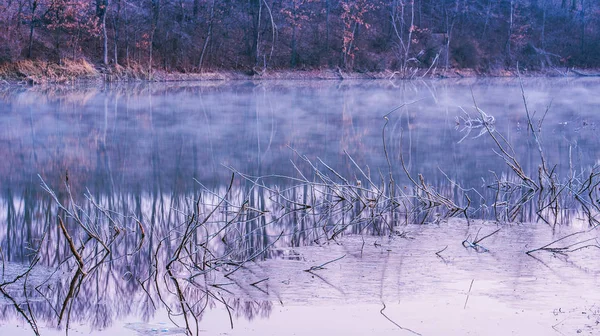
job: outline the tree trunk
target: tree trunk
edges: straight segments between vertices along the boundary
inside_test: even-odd
[[[327,56],[329,53],[330,45],[330,10],[331,6],[330,4],[330,0],[326,0],[326,12],[325,10],[326,18],[326,30],[325,45],[325,49]]]
[[[102,24],[103,44],[103,63],[104,65],[108,65],[108,41],[106,25],[106,15],[104,14],[102,18]]]
[[[490,16],[491,12],[492,0],[488,0],[488,2],[485,19],[484,26],[482,32],[481,38],[483,39],[486,35],[487,28],[489,24]]]
[[[412,36],[414,21],[415,14],[414,7],[414,0],[412,0],[411,3],[411,20],[410,25],[408,29],[408,36],[406,45],[404,58],[403,71],[406,70],[409,57],[410,48],[412,41]]]
[[[256,27],[255,51],[255,64],[253,65],[258,65],[260,56],[260,28],[262,12],[262,1],[260,0],[258,2],[259,4],[258,15]]]
[[[193,3],[193,19],[195,23],[197,20],[198,15],[199,11],[199,0],[194,0]]]
[[[449,53],[451,38],[451,32],[453,28],[454,23],[454,19],[453,17],[451,22],[450,20],[450,16],[448,8],[444,5],[444,9],[446,25],[446,36],[445,57],[445,70],[448,71],[449,67],[449,60],[450,58]]]
[[[543,0],[542,5],[543,6],[542,11],[542,18],[541,35],[541,39],[540,44],[542,49],[545,50],[545,27],[546,19],[547,7],[547,3],[546,5],[547,0]]]
[[[114,61],[115,65],[118,65],[118,48],[119,36],[120,18],[121,4],[121,0],[117,0],[117,10],[113,18],[114,35]]]
[[[34,30],[35,24],[35,12],[37,8],[38,3],[37,0],[33,0],[31,4],[31,12],[30,29],[29,33],[28,54],[27,58],[31,59],[32,55],[33,37]]]
[[[130,34],[125,34],[125,50],[126,64],[128,68],[130,65]],[[129,18],[127,14],[127,12],[125,12],[124,19],[124,26],[127,27],[129,26]],[[134,35],[134,42],[135,40],[135,33]]]
[[[265,6],[269,15],[272,31],[272,36],[270,52],[269,57],[269,63],[271,60],[274,52],[274,48],[276,36],[276,27],[271,9],[271,8],[266,1],[267,0],[263,0]],[[266,70],[266,61],[264,65],[264,66]]]
[[[149,69],[148,70],[149,78],[153,77],[152,76],[153,66],[153,48],[155,36],[157,30],[159,18],[160,10],[160,0],[152,0],[152,27],[150,36],[149,47],[149,60],[148,65]]]
[[[354,40],[356,32],[358,26],[358,22],[355,21],[352,26],[353,26],[352,32],[351,32],[349,40],[347,43],[346,48],[343,53],[342,58],[342,66],[346,69],[350,68],[349,67],[348,57],[351,55]]]
[[[297,27],[296,6],[296,0],[292,0],[292,21],[293,19],[292,26],[291,48],[291,55],[290,66],[295,69],[297,61],[296,46],[296,33]]]
[[[580,47],[582,56],[586,56],[585,53],[586,52],[585,47],[585,29],[586,25],[585,16],[585,0],[581,0],[581,45]]]
[[[215,0],[213,0],[211,4],[210,15],[208,30],[206,39],[205,39],[201,53],[198,67],[200,72],[202,71],[203,62],[208,45],[210,40],[212,36],[212,31],[214,19],[214,14]]]
[[[513,15],[514,17],[514,0],[510,0],[509,22],[508,33],[508,34],[506,46],[506,55],[508,63],[510,64],[512,58],[511,55],[511,44],[513,28],[514,20]]]
[[[102,40],[103,52],[103,64],[108,66],[108,41],[106,25],[106,15],[108,7],[108,0],[96,0],[96,14],[101,24],[102,35],[103,41]]]

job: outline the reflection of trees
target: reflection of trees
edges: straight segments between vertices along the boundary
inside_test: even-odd
[[[216,304],[248,318],[269,313],[271,305],[267,303],[256,305],[244,289],[250,284],[236,277],[236,272],[255,260],[278,257],[282,247],[303,245],[337,238],[345,231],[364,234],[387,234],[395,225],[387,211],[395,203],[388,197],[380,194],[381,186],[367,185],[360,187],[335,182],[322,171],[315,171],[322,183],[312,183],[308,180],[256,178],[245,176],[232,180],[230,188],[219,187],[212,189],[201,186],[197,195],[175,188],[167,195],[160,187],[160,179],[155,179],[150,193],[139,189],[127,193],[108,184],[106,190],[77,197],[70,182],[63,183],[56,191],[45,185],[50,197],[24,193],[18,201],[9,188],[5,195],[7,217],[12,218],[4,234],[3,245],[11,241],[11,248],[4,251],[7,261],[26,263],[31,260],[37,261],[35,269],[48,270],[48,274],[32,277],[28,284],[22,278],[14,284],[0,285],[10,291],[8,295],[24,297],[23,289],[30,294],[25,302],[30,302],[32,320],[67,327],[73,323],[85,323],[97,328],[109,327],[116,318],[133,314],[148,317],[157,309],[166,309],[172,318],[180,321],[183,316],[187,328],[194,333],[205,309]],[[38,253],[31,255],[28,247],[16,242],[29,241]],[[105,165],[100,165],[99,171],[108,171]],[[21,207],[14,205],[19,202],[30,205]],[[233,282],[234,286],[222,285]]]
[[[465,173],[473,165],[485,175],[498,164],[486,137],[456,143],[465,135],[454,130],[454,117],[462,113],[457,104],[467,109],[472,103],[468,86],[471,82],[405,82],[374,81],[357,83],[313,82],[283,83],[279,82],[233,83],[225,87],[214,83],[174,85],[113,85],[102,91],[97,88],[38,88],[5,92],[0,125],[6,130],[0,138],[0,151],[5,159],[0,165],[1,185],[22,188],[27,183],[34,183],[38,172],[51,183],[57,181],[69,169],[75,186],[94,188],[109,181],[121,187],[149,189],[148,179],[155,174],[162,181],[158,188],[192,188],[189,178],[193,176],[204,183],[223,184],[228,174],[220,166],[226,164],[256,175],[274,173],[291,175],[295,173],[288,163],[293,156],[287,145],[314,159],[320,156],[341,173],[353,173],[352,166],[341,153],[344,148],[362,164],[368,165],[373,172],[387,167],[381,151],[382,115],[400,103],[425,98],[391,116],[390,131],[390,146],[395,172],[402,176],[398,163],[400,129],[406,137],[404,153],[412,172],[439,178],[438,166],[449,172],[455,171],[462,184],[479,185],[480,176]],[[473,87],[485,111],[496,118],[499,127],[525,158],[530,146],[527,135],[516,130],[515,124],[525,125],[517,86],[509,82]],[[595,135],[586,133],[594,125],[593,116],[574,111],[572,107],[556,102],[546,120],[549,135],[561,131],[570,140],[547,141],[548,149],[563,165],[568,163],[568,147],[576,141],[580,150],[593,150]],[[542,82],[530,84],[537,95],[555,89]],[[580,120],[555,130],[558,122]],[[543,110],[545,96],[534,102]],[[98,176],[99,167],[108,169]]]
[[[396,233],[394,220],[404,219],[403,211],[412,210],[408,215],[420,216],[419,209],[396,208],[393,199],[381,194],[382,186],[350,185],[332,181],[337,176],[321,173],[322,183],[293,183],[282,189],[290,181],[271,184],[257,180],[252,183],[241,183],[237,179],[230,191],[202,189],[200,199],[190,201],[194,195],[188,194],[155,197],[151,195],[120,195],[112,200],[104,197],[73,202],[68,191],[56,195],[62,209],[46,199],[39,202],[39,211],[50,210],[39,221],[21,222],[30,230],[21,230],[21,226],[12,226],[5,236],[22,241],[29,235],[39,243],[39,252],[35,255],[28,254],[25,245],[5,251],[7,260],[18,260],[23,254],[32,261],[39,260],[36,266],[48,272],[40,274],[32,273],[14,284],[0,286],[7,289],[7,296],[22,298],[30,305],[27,309],[36,320],[52,324],[85,323],[97,328],[105,328],[121,317],[133,314],[149,318],[158,309],[167,309],[175,320],[185,312],[190,330],[194,331],[205,309],[215,305],[222,305],[233,311],[235,316],[243,315],[249,318],[270,311],[268,303],[254,304],[251,295],[246,295],[247,280],[237,277],[235,272],[251,261],[266,257],[277,258],[281,250],[277,248],[335,239],[343,232],[382,235]],[[170,217],[156,216],[154,221],[147,221],[151,214],[160,212],[161,202],[181,206],[184,212],[176,212]],[[64,217],[66,230],[76,244],[75,253],[63,231],[56,229],[56,216]],[[456,191],[442,184],[438,192],[446,194]],[[126,209],[137,209],[135,215],[122,216]],[[24,313],[5,309],[5,317]],[[109,246],[110,253],[106,253],[103,245]],[[80,268],[76,253],[83,261]]]
[[[270,313],[272,309],[272,302],[268,301],[259,301],[261,302],[243,300],[236,298],[229,303],[234,309],[236,317],[244,317],[251,320],[258,316],[259,317],[267,317]]]
[[[228,207],[235,207],[240,217],[227,220],[230,216],[224,208],[190,236],[189,245],[180,246],[181,230],[190,223],[185,214],[174,210],[172,216],[163,211],[165,203],[195,211],[200,216],[209,212],[219,197],[217,193],[204,196],[205,204],[189,202],[190,194],[175,195],[171,197],[144,195],[104,195],[97,199],[88,194],[88,201],[81,200],[74,202],[67,187],[67,192],[56,193],[56,203],[43,197],[32,211],[46,213],[36,221],[29,216],[14,216],[14,199],[9,191],[5,197],[11,202],[8,207],[12,225],[7,226],[3,246],[8,246],[7,241],[36,241],[40,250],[34,260],[39,260],[33,270],[47,270],[41,274],[27,273],[28,284],[22,275],[15,275],[19,280],[12,285],[5,282],[14,280],[8,273],[1,288],[7,291],[6,296],[21,298],[30,308],[26,309],[17,304],[18,310],[5,308],[2,315],[6,318],[31,310],[31,320],[68,327],[71,323],[86,323],[95,328],[109,327],[115,319],[133,314],[149,319],[156,309],[168,309],[175,318],[182,312],[178,305],[184,297],[194,319],[200,318],[205,308],[218,302],[229,306],[233,292],[225,296],[217,294],[214,271],[231,267],[231,260],[239,261],[258,250],[265,241],[264,230],[256,230],[253,210],[243,210],[231,203],[244,196],[244,189],[233,195]],[[6,261],[23,262],[32,257],[27,246],[13,244],[10,249],[4,250]],[[227,235],[219,226],[233,220],[245,241],[237,237],[231,244],[222,239]],[[177,258],[178,267],[164,268],[179,247],[181,255]],[[237,300],[235,304],[254,316],[257,310]],[[57,217],[64,218],[66,234],[57,229]],[[175,295],[174,282],[181,288],[179,294]],[[72,249],[67,235],[71,238],[77,250]],[[244,310],[240,309],[235,316],[242,316]],[[135,214],[121,215],[135,209]],[[241,252],[232,249],[245,246]],[[179,220],[183,225],[172,227]],[[247,205],[254,208],[253,199]],[[263,312],[271,305],[263,305]],[[257,245],[253,248],[247,241]],[[189,265],[186,260],[194,260]]]
[[[7,156],[0,166],[2,193],[0,201],[0,238],[4,265],[26,265],[25,269],[5,273],[0,286],[9,305],[1,307],[4,318],[19,316],[49,324],[83,323],[103,329],[124,316],[135,315],[149,320],[158,310],[167,310],[173,319],[195,331],[205,309],[221,305],[235,316],[258,317],[271,311],[269,296],[257,303],[247,291],[249,282],[236,274],[254,260],[285,257],[283,248],[330,241],[348,233],[381,235],[400,234],[402,224],[432,222],[459,215],[470,197],[471,218],[497,219],[497,205],[517,203],[527,191],[491,149],[493,144],[484,136],[457,143],[464,135],[454,130],[454,120],[447,106],[425,103],[408,106],[391,116],[386,135],[392,174],[382,152],[381,115],[359,104],[358,91],[378,92],[390,84],[372,83],[351,85],[303,83],[293,90],[280,83],[237,83],[227,90],[218,85],[112,87],[103,95],[94,90],[33,92],[35,98],[65,113],[32,110],[30,101],[23,103],[32,113],[21,118],[16,107],[0,119],[1,124],[16,120],[14,132],[3,135],[0,151]],[[596,137],[581,126],[576,136],[562,126],[556,132],[560,138],[568,133],[569,141],[548,141],[548,160],[557,163],[557,172],[568,171],[569,157],[580,171],[593,164]],[[537,173],[537,157],[527,133],[511,131],[512,124],[496,125],[506,135],[528,175]],[[451,89],[440,84],[412,82],[398,88],[406,101],[425,92],[441,102]],[[560,220],[567,221],[577,216],[578,203],[562,196],[556,203]],[[540,202],[529,202],[520,207],[518,221],[536,221]],[[226,184],[229,169],[218,169],[223,162],[238,172],[229,191]],[[39,187],[38,171],[55,193],[55,201]],[[226,111],[217,103],[233,97],[240,110]],[[412,185],[399,161],[406,159],[408,172],[419,185]],[[201,95],[203,107],[200,115],[193,104],[195,95]],[[165,104],[180,97],[181,112]],[[555,122],[569,113],[559,113],[545,122]],[[291,105],[299,106],[292,117],[286,114]],[[10,101],[24,92],[5,93]],[[390,186],[389,175],[395,178],[395,185]],[[592,202],[598,196],[591,192],[589,197]],[[284,102],[278,108],[275,96]],[[543,215],[553,215],[550,206]],[[320,113],[311,112],[318,104]],[[350,155],[340,154],[345,147]],[[576,177],[583,182],[583,172]]]
[[[132,315],[151,318],[157,310],[166,310],[172,318],[196,334],[205,310],[220,305],[236,317],[243,316],[249,319],[270,313],[272,307],[269,300],[256,302],[246,288],[255,284],[237,273],[256,259],[284,257],[283,248],[335,240],[345,233],[380,235],[401,235],[401,225],[435,218],[428,213],[433,210],[440,212],[441,219],[461,214],[447,205],[463,201],[465,191],[445,180],[428,183],[423,180],[420,188],[391,194],[385,179],[377,180],[355,165],[356,173],[364,182],[350,181],[323,162],[316,164],[304,157],[300,160],[313,172],[310,176],[300,172],[307,167],[297,166],[299,177],[268,176],[256,177],[237,173],[230,186],[210,188],[199,184],[197,194],[174,188],[169,194],[159,188],[158,179],[149,193],[139,188],[127,192],[117,188],[77,197],[69,183],[50,191],[50,197],[27,192],[17,197],[11,189],[5,189],[3,200],[8,220],[2,236],[3,251],[4,265],[30,264],[35,266],[6,274],[0,287],[12,305],[3,308],[3,317],[26,316],[33,323],[58,324],[64,327],[74,323],[84,323],[96,328],[106,328],[121,317]],[[523,209],[524,218],[536,216],[533,202]],[[482,197],[497,192],[481,190]]]

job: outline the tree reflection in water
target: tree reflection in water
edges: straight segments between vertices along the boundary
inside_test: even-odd
[[[2,310],[5,318],[21,316],[37,334],[37,323],[67,328],[74,323],[83,323],[98,329],[107,328],[121,317],[132,315],[149,320],[157,310],[166,310],[173,321],[183,326],[189,333],[197,334],[205,310],[220,305],[228,312],[232,326],[234,317],[268,316],[273,306],[268,291],[259,285],[269,279],[252,280],[237,273],[255,261],[284,257],[285,248],[334,241],[347,233],[383,236],[403,235],[402,226],[420,221],[439,222],[454,217],[485,214],[469,207],[469,196],[462,204],[456,205],[444,189],[437,190],[420,176],[413,189],[396,193],[384,176],[377,185],[368,174],[363,175],[365,183],[352,183],[321,161],[319,166],[303,158],[312,171],[311,177],[299,172],[299,177],[268,176],[254,177],[234,171],[227,187],[210,189],[200,185],[198,193],[104,194],[96,196],[87,191],[77,200],[67,175],[62,186],[55,190],[44,181],[40,181],[48,195],[35,195],[40,198],[33,203],[28,192],[19,200],[8,191],[6,242],[11,248],[3,252],[3,282],[0,289],[7,303]],[[514,204],[507,203],[506,207],[526,207],[555,202],[556,194],[538,194],[546,200],[532,202],[526,189]],[[588,181],[578,187],[583,188],[598,183],[598,173],[592,172]],[[516,191],[500,189],[493,191],[508,194]],[[532,211],[532,215],[540,217],[542,212]],[[257,294],[247,293],[252,286]]]
[[[4,297],[1,309],[3,319],[22,318],[37,332],[38,324],[68,327],[78,322],[101,330],[130,315],[147,321],[164,309],[176,323],[196,335],[205,310],[221,306],[234,317],[269,316],[276,298],[268,289],[268,278],[246,278],[248,265],[264,259],[290,258],[285,248],[333,242],[347,234],[404,236],[403,225],[415,223],[441,223],[452,217],[487,219],[502,222],[544,221],[553,226],[583,219],[588,225],[597,225],[599,172],[595,164],[597,136],[588,120],[580,129],[567,129],[556,121],[574,119],[569,109],[553,107],[559,111],[544,121],[556,128],[547,133],[546,159],[550,163],[546,171],[538,171],[539,156],[528,132],[512,131],[516,122],[525,120],[504,110],[496,112],[491,107],[504,106],[506,96],[492,95],[485,112],[495,117],[494,134],[505,134],[529,182],[509,167],[481,126],[475,129],[477,140],[454,130],[455,124],[444,119],[449,107],[436,104],[455,89],[436,83],[402,83],[400,89],[386,82],[350,85],[302,83],[293,90],[282,84],[237,83],[228,93],[216,86],[114,88],[103,94],[96,88],[74,92],[34,92],[32,98],[20,92],[1,92],[2,98],[18,106],[0,117],[7,130],[0,148],[7,162],[0,162],[3,189],[0,207],[2,275],[0,289]],[[387,156],[382,152],[381,117],[375,108],[381,101],[360,110],[357,91],[383,95],[386,106],[397,104],[398,93],[410,98],[427,92],[432,98],[392,116],[386,130]],[[181,113],[164,106],[175,97],[181,98]],[[220,103],[234,101],[228,124]],[[26,98],[34,101],[46,99],[40,112]],[[306,113],[318,106],[329,107],[317,115]],[[301,153],[311,153],[311,160],[286,148],[290,145]],[[285,104],[270,110],[279,96]],[[294,106],[292,116],[284,112]],[[46,192],[39,183],[47,183]],[[521,104],[518,92],[514,99]]]

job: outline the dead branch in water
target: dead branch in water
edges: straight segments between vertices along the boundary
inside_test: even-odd
[[[404,330],[409,332],[415,335],[417,335],[421,336],[421,334],[412,330],[408,328],[403,327],[389,317],[384,313],[384,310],[387,308],[384,302],[382,302],[383,307],[380,311],[380,314],[397,327],[402,330]]]
[[[583,249],[590,248],[600,248],[600,244],[596,237],[592,238],[585,239],[565,246],[555,247],[551,246],[557,243],[568,239],[577,236],[584,234],[590,231],[579,231],[565,236],[555,240],[541,247],[524,252],[530,256],[533,252],[542,251],[564,254],[578,251]],[[595,241],[595,244],[586,244],[591,241]]]
[[[325,266],[329,264],[342,259],[346,257],[345,253],[343,256],[337,258],[326,262],[320,265],[316,266],[312,266],[308,269],[304,270],[306,272],[312,272],[312,271],[325,269],[324,265]]]
[[[443,258],[441,255],[441,253],[445,251],[448,247],[448,246],[447,244],[444,248],[434,253],[438,256],[438,257]]]
[[[480,244],[480,242],[489,237],[499,232],[502,229],[498,229],[487,235],[481,238],[478,238],[479,233],[482,229],[480,228],[477,233],[474,240],[473,241],[469,241],[469,237],[462,241],[462,246],[466,248],[472,248],[478,252],[489,252],[489,249],[488,249]]]
[[[19,314],[25,319],[27,323],[31,328],[34,334],[37,336],[41,335],[39,331],[35,317],[31,314],[31,310],[29,308],[29,302],[26,303],[28,307],[29,313],[25,312],[21,307],[19,303],[11,296],[8,293],[3,286],[0,286],[0,291],[4,296],[14,307]]]
[[[61,217],[59,215],[58,219],[59,225],[63,234],[67,241],[70,249],[77,262],[79,270],[84,276],[86,273],[84,270],[84,263],[82,258],[75,246],[73,240],[69,234],[65,226]]]
[[[464,305],[464,308],[462,309],[466,309],[468,301],[471,291],[474,281],[474,279],[471,280],[473,281],[471,281],[469,289],[467,293]]]

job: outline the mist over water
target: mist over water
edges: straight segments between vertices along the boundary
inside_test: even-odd
[[[525,166],[532,164],[538,153],[530,151],[532,141],[526,131],[527,121],[518,79],[470,79],[433,81],[355,81],[221,82],[170,84],[153,83],[81,88],[67,87],[5,90],[2,94],[0,124],[3,128],[1,149],[5,158],[2,170],[3,186],[20,187],[40,174],[47,178],[57,178],[69,170],[73,179],[81,181],[82,187],[104,188],[108,185],[149,191],[157,184],[169,190],[176,187],[192,188],[191,179],[196,178],[205,183],[226,185],[229,172],[222,165],[230,165],[248,174],[294,174],[289,159],[295,156],[291,148],[312,159],[318,157],[342,172],[351,170],[343,151],[347,151],[360,165],[369,166],[374,171],[386,167],[382,143],[383,115],[403,103],[412,103],[389,115],[388,142],[394,171],[399,173],[400,137],[404,137],[403,150],[411,171],[435,178],[438,167],[460,178],[460,182],[471,184],[472,168],[485,178],[489,168],[501,173],[488,135],[473,139],[481,130],[475,130],[461,142],[466,133],[455,118],[465,116],[460,106],[473,117],[477,117],[473,99],[482,110],[496,119],[496,128],[513,146]],[[544,145],[549,162],[568,165],[569,147],[573,163],[594,164],[596,159],[596,122],[594,108],[600,99],[595,93],[600,81],[583,79],[524,79],[529,108],[537,121],[549,109],[543,120]]]

